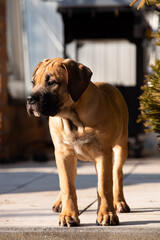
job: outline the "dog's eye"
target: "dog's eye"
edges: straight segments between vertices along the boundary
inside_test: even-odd
[[[51,81],[49,81],[47,82],[48,86],[55,86],[59,84],[57,81],[53,80]]]
[[[50,79],[50,75],[48,73],[45,77],[45,81],[48,82]]]
[[[35,81],[33,80],[31,80],[31,82],[34,88],[35,84]]]

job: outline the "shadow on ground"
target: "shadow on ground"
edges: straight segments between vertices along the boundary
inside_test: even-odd
[[[58,174],[54,173],[47,173],[34,171],[30,172],[31,171],[27,171],[25,172],[10,172],[0,173],[0,194],[9,193],[13,193],[11,192],[17,193],[32,192],[51,191],[55,191],[59,190],[59,181]],[[159,183],[160,179],[159,174],[134,174],[134,173],[126,177],[124,181],[124,186],[139,184],[155,183]],[[96,174],[81,174],[77,176],[76,183],[76,188],[78,189],[82,189],[93,188],[97,186],[97,178]]]

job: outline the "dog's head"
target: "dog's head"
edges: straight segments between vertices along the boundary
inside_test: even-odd
[[[80,64],[70,59],[55,58],[57,59],[44,59],[41,63],[37,65],[33,73],[32,80],[33,88],[30,94],[27,99],[27,110],[30,115],[33,114],[36,116],[54,116],[62,111],[66,108],[71,106],[73,103],[78,101],[81,96],[88,86],[89,84],[92,73],[90,69],[82,64]]]

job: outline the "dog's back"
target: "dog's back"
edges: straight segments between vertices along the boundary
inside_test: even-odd
[[[93,83],[108,95],[106,96],[109,96],[112,102],[115,102],[118,106],[122,106],[122,105],[125,107],[122,109],[126,111],[124,112],[128,112],[127,106],[125,101],[122,95],[118,89],[112,85],[107,83],[101,82],[95,82]]]
[[[122,95],[118,89],[112,85],[107,83],[101,82],[94,82],[94,84],[102,90],[110,99],[115,109],[116,107],[120,110],[121,114],[124,118],[125,125],[128,129],[128,108],[126,103]]]

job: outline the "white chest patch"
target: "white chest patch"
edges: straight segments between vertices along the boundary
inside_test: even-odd
[[[92,133],[88,133],[86,134],[85,134],[78,138],[74,136],[75,137],[71,136],[73,137],[69,140],[63,140],[63,143],[67,145],[72,149],[74,150],[77,155],[84,156],[86,155],[85,147],[87,146],[93,148],[95,147],[95,142],[97,146],[97,140],[95,136],[96,135]]]
[[[76,154],[80,155],[84,155],[83,151],[82,147],[83,149],[83,144],[85,144],[79,141],[75,141],[71,142],[73,141],[68,141],[64,140],[64,142],[63,140],[64,144],[68,145],[70,148],[74,150]]]
[[[81,155],[83,156],[84,154],[83,150],[82,145],[74,144],[74,149],[76,153],[76,154]]]
[[[98,150],[98,146],[99,146],[97,137],[97,133],[92,129],[88,127],[84,128],[82,123],[80,126],[75,125],[74,123],[69,120],[65,119],[62,119],[63,134],[62,135],[60,141],[74,151],[78,158],[82,157],[83,159],[89,157],[90,153],[94,151]]]

